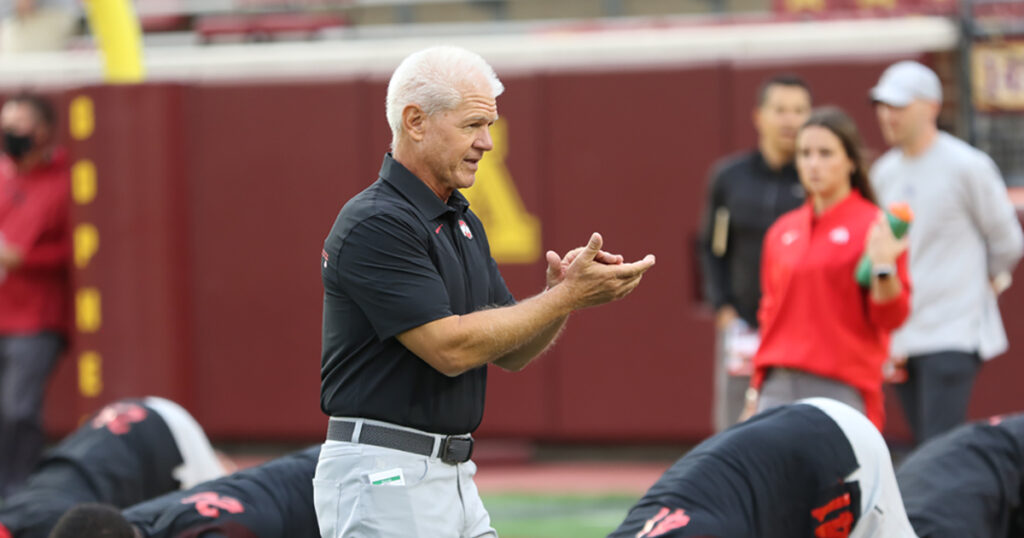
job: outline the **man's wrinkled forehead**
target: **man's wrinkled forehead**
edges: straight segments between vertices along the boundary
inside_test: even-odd
[[[459,88],[461,95],[461,99],[459,105],[455,109],[463,111],[466,115],[473,116],[480,116],[492,122],[498,119],[497,103],[491,87],[486,78],[482,77],[478,80],[469,79]]]

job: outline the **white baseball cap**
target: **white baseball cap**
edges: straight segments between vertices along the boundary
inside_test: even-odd
[[[896,107],[905,107],[916,99],[920,99],[929,101],[942,102],[942,90],[939,78],[931,69],[917,62],[911,61],[901,61],[890,66],[885,70],[876,86],[870,90],[870,94],[872,101],[884,103]]]

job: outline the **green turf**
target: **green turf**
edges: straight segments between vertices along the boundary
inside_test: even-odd
[[[484,503],[491,517],[492,524],[502,538],[593,538],[604,537],[621,523],[627,511],[637,501],[637,496],[615,495],[574,495],[539,493],[482,494]]]

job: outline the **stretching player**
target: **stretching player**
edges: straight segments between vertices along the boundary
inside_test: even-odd
[[[930,440],[913,452],[900,467],[896,475],[904,500],[908,516],[915,530],[921,538],[1007,538],[1024,536],[1024,509],[1022,505],[1022,487],[1024,483],[1024,413],[964,425]]]
[[[704,441],[670,467],[629,512],[624,522],[610,535],[614,538],[695,537],[735,538],[841,538],[853,537],[908,538],[916,537],[905,514],[885,442],[869,420],[849,406],[830,399],[812,398],[763,412]]]
[[[9,498],[0,509],[0,538],[46,538],[61,515],[75,505],[87,502],[101,502],[120,507],[125,507],[179,488],[187,488],[204,481],[223,475],[224,471],[202,429],[188,412],[169,400],[153,397],[136,400],[121,400],[105,407],[89,419],[76,431],[46,453],[29,478],[25,486]]]
[[[313,503],[312,481],[320,449],[319,445],[271,461],[266,464],[201,484],[189,490],[170,493],[126,509],[119,515],[107,506],[93,504],[76,507],[62,517],[50,538],[106,538],[120,534],[142,538],[168,538],[191,537],[214,538],[294,538],[319,537],[319,531]]]

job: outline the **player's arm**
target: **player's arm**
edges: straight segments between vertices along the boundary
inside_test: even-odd
[[[550,289],[515,305],[479,311],[464,315],[453,315],[427,323],[397,335],[398,341],[444,375],[455,376],[477,367],[494,362],[505,368],[515,370],[521,369],[551,344],[572,311],[617,300],[630,293],[639,283],[644,272],[656,263],[652,254],[635,263],[610,265],[597,261],[602,243],[600,235],[594,234],[587,246],[566,267],[564,277]],[[551,261],[549,257],[549,282]]]

